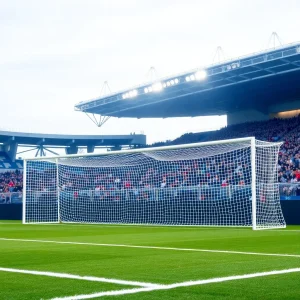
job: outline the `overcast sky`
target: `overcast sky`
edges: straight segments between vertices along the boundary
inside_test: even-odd
[[[97,128],[84,114],[74,111],[74,105],[81,101],[95,98],[100,95],[103,82],[107,80],[112,91],[130,87],[145,81],[150,67],[154,65],[160,77],[202,66],[211,64],[217,47],[221,45],[227,58],[231,58],[266,49],[272,31],[276,31],[285,43],[300,41],[300,0],[144,0],[0,0],[0,93],[1,109],[0,128],[29,132],[88,134],[124,134],[144,132],[148,137],[148,143],[175,138],[186,132],[195,132],[210,128],[217,128],[226,124],[226,117],[194,118],[158,120],[112,119],[101,128]]]

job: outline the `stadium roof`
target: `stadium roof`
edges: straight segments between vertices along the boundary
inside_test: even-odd
[[[220,115],[257,106],[263,109],[271,104],[300,98],[300,87],[299,83],[300,71],[300,43],[288,45],[275,49],[254,54],[206,67],[201,68],[177,75],[161,79],[153,83],[149,83],[93,100],[82,102],[75,106],[75,110],[105,116],[123,117],[146,118],[189,117],[211,115]]]
[[[67,147],[72,145],[81,146],[87,146],[91,145],[100,147],[104,147],[126,145],[146,145],[146,136],[142,134],[122,135],[68,135],[52,134],[30,133],[10,132],[4,131],[0,131],[0,143],[4,144],[8,143],[15,142],[21,146],[39,146],[41,145],[49,147]]]

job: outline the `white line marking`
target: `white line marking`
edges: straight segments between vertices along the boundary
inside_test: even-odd
[[[296,254],[283,254],[271,253],[249,252],[238,251],[224,250],[212,250],[208,249],[186,248],[165,247],[151,246],[130,245],[118,244],[105,244],[99,243],[77,242],[60,241],[44,240],[22,239],[4,238],[0,238],[0,241],[12,241],[25,242],[48,243],[59,244],[82,245],[90,246],[109,247],[120,247],[131,248],[150,249],[163,250],[182,251],[197,252],[218,253],[231,254],[250,255],[263,256],[286,257],[291,257],[300,258],[300,255]]]
[[[196,226],[190,225],[192,226],[186,225],[188,226],[180,225],[146,225],[148,224],[142,225],[138,225],[122,224],[118,225],[104,224],[65,224],[67,223],[62,224],[54,223],[50,224],[44,223],[33,223],[31,224],[26,224],[26,226],[30,225],[37,226],[35,225],[52,226],[75,226],[98,227],[107,228],[114,227],[112,228],[129,227],[148,228],[164,228],[168,227],[169,228],[176,229],[181,228],[179,229],[196,230],[222,230],[226,229],[232,231],[252,231],[252,227],[247,227],[239,228],[232,226],[233,227],[227,226],[218,226],[220,227],[214,226],[207,227],[203,226]],[[279,232],[300,232],[300,230],[285,229],[281,229],[271,228],[272,231]],[[14,223],[17,224],[21,224],[19,223]]]
[[[192,286],[203,285],[213,283],[217,283],[229,281],[240,280],[252,278],[269,276],[276,275],[286,274],[300,272],[300,268],[292,268],[294,269],[277,270],[265,272],[256,273],[225,277],[206,279],[202,280],[190,281],[166,285],[162,285],[157,287],[139,288],[122,290],[101,292],[97,293],[90,294],[61,297],[50,299],[53,300],[76,300],[89,299],[107,296],[113,296],[130,294],[134,294],[142,292],[146,292],[162,290],[167,290],[182,287],[187,287]]]
[[[278,231],[279,232],[284,232],[288,233],[293,232],[300,232],[300,230],[276,230],[276,229],[272,231],[276,232]]]
[[[194,229],[203,230],[224,230],[225,228],[228,230],[236,230],[240,231],[242,230],[246,230],[246,231],[251,229],[251,227],[245,227],[241,228],[226,226],[220,227],[222,226],[213,226],[207,227],[203,226],[196,226],[190,225],[192,226],[176,225],[152,225],[144,224],[146,225],[134,224],[119,224],[121,225],[111,224],[84,224],[52,223],[29,223],[25,225],[28,226],[40,226],[38,225],[47,226],[71,226],[100,227],[105,228],[114,227],[112,228],[119,227],[133,227],[146,228],[144,229],[151,228],[164,228],[166,227],[176,229],[180,228],[183,229],[189,229],[196,230]],[[272,231],[277,232],[300,232],[300,230],[294,229],[296,230],[290,229],[280,229],[272,228]],[[0,222],[0,224],[7,225],[24,225],[20,222],[9,222],[11,223],[4,222]]]
[[[0,222],[1,225],[20,225],[23,223],[19,222],[21,223],[12,222],[8,222],[10,223],[6,222]]]
[[[114,279],[89,276],[83,276],[64,273],[47,272],[43,271],[24,270],[20,269],[4,268],[0,267],[0,271],[7,272],[16,273],[27,274],[43,276],[71,279],[89,281],[110,283],[122,285],[127,285],[145,287],[151,287],[151,288],[160,286],[159,284],[145,283],[143,282],[131,281]]]

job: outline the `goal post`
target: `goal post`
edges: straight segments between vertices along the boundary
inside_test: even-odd
[[[257,228],[257,222],[256,217],[257,219],[256,210],[257,203],[256,194],[256,143],[255,138],[252,138],[251,141],[251,152],[250,156],[251,162],[251,190],[252,210],[252,226],[253,230],[256,230]]]
[[[258,229],[283,228],[286,226],[281,209],[277,176],[277,168],[278,154],[281,143],[262,142],[251,138],[244,138],[165,147],[138,149],[111,152],[25,159],[24,170],[23,223],[49,223],[56,222],[157,225],[202,226],[243,226]]]

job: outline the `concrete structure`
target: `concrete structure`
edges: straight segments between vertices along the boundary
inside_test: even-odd
[[[55,148],[64,148],[67,155],[68,154],[77,154],[80,147],[87,148],[87,153],[93,153],[96,148],[108,148],[111,150],[118,150],[123,147],[131,147],[145,145],[146,143],[146,136],[142,134],[122,135],[70,135],[48,134],[30,133],[12,132],[0,131],[0,151],[7,153],[7,154],[13,162],[16,158],[18,147],[28,147],[29,149],[18,153],[20,154],[29,151],[36,151],[36,156],[40,155],[45,156],[47,151],[53,154],[57,154],[52,150]]]
[[[215,115],[228,115],[228,125],[248,121],[266,120],[280,112],[300,108],[300,43],[297,43],[254,54],[206,67],[201,68],[146,84],[96,99],[79,103],[74,108],[78,111],[100,115],[104,118],[113,117],[151,118],[188,117]]]

